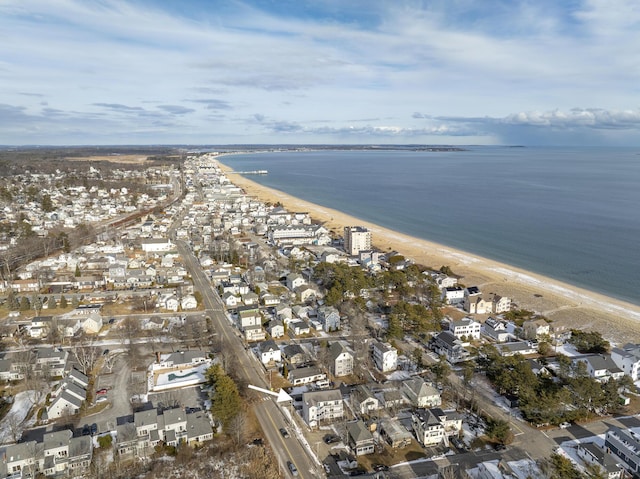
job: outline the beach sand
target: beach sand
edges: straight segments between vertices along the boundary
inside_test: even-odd
[[[432,242],[409,236],[345,214],[341,212],[305,201],[280,191],[262,186],[241,175],[231,173],[227,177],[247,194],[267,203],[280,203],[290,212],[308,212],[314,221],[322,224],[337,235],[342,236],[344,226],[364,226],[372,232],[372,244],[383,253],[394,250],[419,264],[436,269],[448,265],[456,275],[461,276],[460,282],[467,286],[479,286],[483,293],[494,293],[511,298],[518,308],[531,310],[543,315],[555,324],[577,329],[596,330],[613,343],[640,342],[640,307],[635,305],[577,287],[521,269]],[[223,156],[217,158],[221,170],[229,173],[232,169],[220,162]]]

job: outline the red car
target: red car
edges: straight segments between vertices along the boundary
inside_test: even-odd
[[[101,389],[97,391],[96,392],[97,395],[100,395],[107,394],[108,390],[106,388],[102,388],[104,389]]]

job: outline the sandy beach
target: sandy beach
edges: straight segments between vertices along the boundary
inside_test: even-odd
[[[345,225],[359,225],[367,227],[372,233],[372,241],[375,247],[383,252],[395,250],[419,264],[438,269],[444,265],[450,266],[454,273],[462,277],[460,282],[467,286],[479,286],[484,293],[494,293],[512,298],[517,307],[534,311],[543,315],[555,324],[573,328],[599,331],[605,338],[614,343],[640,342],[640,307],[623,301],[583,289],[518,268],[425,240],[409,236],[345,214],[339,211],[311,203],[289,195],[281,191],[262,186],[241,175],[232,173],[227,176],[236,185],[240,187],[249,195],[273,204],[280,202],[288,211],[308,212],[314,220],[341,236]],[[224,157],[217,157],[220,168],[227,173],[233,170],[222,163]]]

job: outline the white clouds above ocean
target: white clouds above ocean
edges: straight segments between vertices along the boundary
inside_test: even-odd
[[[640,144],[640,7],[632,0],[512,1],[355,1],[319,0],[315,2],[253,0],[232,2],[185,0],[168,10],[167,2],[147,0],[1,0],[0,5],[0,96],[0,144],[269,143],[301,143],[576,144]]]

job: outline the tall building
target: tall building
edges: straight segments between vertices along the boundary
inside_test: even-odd
[[[358,255],[360,251],[371,250],[371,232],[367,229],[361,226],[348,226],[344,228],[344,247],[346,252],[351,255]]]

